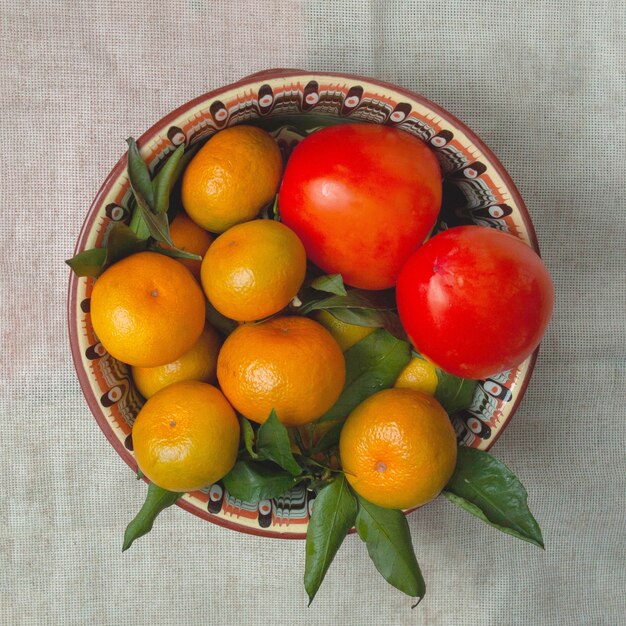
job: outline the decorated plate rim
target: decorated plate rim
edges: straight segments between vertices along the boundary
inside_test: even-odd
[[[296,78],[322,81],[326,78],[368,83],[415,101],[438,115],[450,125],[461,131],[484,156],[501,179],[516,205],[528,236],[531,247],[540,255],[537,237],[528,210],[516,186],[496,156],[474,132],[452,114],[435,103],[416,93],[388,82],[362,76],[332,72],[319,72],[291,69],[275,69],[259,72],[199,96],[176,108],[144,132],[138,140],[140,148],[169,127],[173,121],[191,109],[234,89],[256,85],[272,79],[292,79]],[[68,291],[68,326],[72,357],[83,394],[95,419],[105,436],[119,455],[134,472],[138,469],[134,457],[115,433],[93,391],[80,347],[77,332],[78,278],[70,272]],[[209,513],[194,494],[186,494],[176,503],[182,508],[205,520],[226,528],[257,536],[285,539],[304,539],[307,533],[277,530],[275,525],[268,528],[248,526],[225,517]],[[110,171],[91,204],[79,234],[75,248],[75,253],[84,249],[95,222],[98,218],[98,209],[110,192],[112,184],[125,172],[126,158],[125,153]],[[484,449],[490,449],[496,442],[511,420],[523,398],[533,372],[539,349],[524,363],[526,371],[505,420]]]

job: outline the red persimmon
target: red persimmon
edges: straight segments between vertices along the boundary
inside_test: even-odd
[[[507,370],[520,364],[536,349],[545,331],[553,310],[554,292],[550,276],[540,257],[524,242],[510,234],[480,226],[463,226],[444,231],[436,235],[411,256],[403,268],[397,284],[397,300],[400,317],[406,331],[417,350],[443,370],[461,377],[479,379]]]
[[[279,207],[282,221],[300,236],[310,260],[328,273],[340,273],[347,284],[364,289],[378,290],[393,287],[402,266],[412,252],[420,246],[434,226],[441,204],[442,188],[440,168],[435,156],[424,142],[400,130],[385,126],[353,123],[327,127],[310,135],[296,147],[287,164],[279,195]]]

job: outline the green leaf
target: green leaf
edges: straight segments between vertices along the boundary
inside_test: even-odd
[[[253,459],[257,459],[259,455],[258,455],[254,449],[255,434],[251,424],[245,417],[241,416],[240,415],[239,419],[242,436],[245,448],[249,454]]]
[[[132,215],[130,220],[129,227],[140,239],[146,239],[150,236],[148,228],[142,216],[142,212],[137,203],[135,196],[132,193],[127,203],[128,208]]]
[[[127,171],[132,189],[139,206],[143,206],[149,210],[154,209],[154,193],[150,173],[148,167],[141,156],[137,145],[133,137],[127,139],[128,146],[127,165]]]
[[[206,304],[205,314],[206,320],[218,331],[225,336],[230,335],[238,326],[237,322],[231,319],[226,317],[217,311],[209,301],[205,297],[205,306]]]
[[[156,175],[152,183],[154,194],[154,212],[158,214],[161,213],[167,213],[169,206],[171,190],[182,171],[182,167],[179,167],[182,158],[185,151],[185,145],[181,144],[168,158],[163,166]]]
[[[138,209],[139,207],[143,219],[147,227],[151,237],[156,241],[166,243],[173,248],[176,248],[170,236],[167,214],[165,213],[156,214],[151,211],[149,207],[145,206],[142,202],[138,201]]]
[[[520,481],[505,465],[486,452],[462,446],[458,450],[457,466],[453,475],[443,493],[448,499],[501,531],[540,547],[545,548],[540,528],[527,505],[527,493]]]
[[[436,371],[438,379],[438,384],[435,393],[436,398],[450,415],[467,408],[471,405],[477,385],[477,381],[458,377],[437,368]]]
[[[280,214],[278,204],[278,194],[276,194],[274,202],[271,211],[271,215],[272,219],[276,221],[280,221]]]
[[[131,220],[130,229],[142,239],[152,237],[155,241],[166,243],[171,249],[166,251],[159,249],[153,250],[175,258],[202,260],[199,256],[177,248],[171,239],[167,211],[168,211],[172,189],[186,165],[195,153],[195,149],[188,150],[185,154],[184,145],[179,146],[169,157],[152,181],[147,165],[143,160],[134,139],[130,138],[126,140],[129,146],[127,161],[127,170],[136,205]]]
[[[299,482],[299,478],[281,470],[275,470],[259,463],[239,460],[232,469],[223,479],[224,486],[232,497],[248,502],[258,502],[262,500],[279,497],[288,491]]]
[[[287,471],[294,476],[298,476],[302,473],[302,469],[295,459],[291,449],[291,445],[287,429],[278,419],[275,410],[272,409],[268,418],[260,427],[257,433],[257,454],[260,459],[272,461]]]
[[[335,317],[347,323],[374,328],[384,328],[399,339],[406,339],[406,334],[395,311],[395,301],[391,291],[375,292],[355,289],[351,289],[344,295],[334,295],[321,298],[315,291],[305,290],[298,296],[302,304],[293,312],[306,315],[316,310],[326,310]]]
[[[425,583],[414,553],[409,527],[403,511],[382,508],[367,501],[357,495],[358,505],[358,511],[355,524],[359,536],[366,545],[370,557],[379,572],[390,584],[409,596],[423,598],[425,594]]]
[[[126,257],[146,249],[147,242],[141,239],[127,226],[123,223],[117,221],[108,232],[104,247],[88,250],[80,253],[66,262],[78,276],[87,276],[96,277],[109,266]]]
[[[175,179],[169,199],[168,218],[170,225],[179,213],[183,211],[181,196],[181,175],[200,148],[203,144],[197,143],[191,146],[187,146],[184,153],[177,166],[176,171],[173,177]]]
[[[349,489],[344,476],[340,474],[332,483],[321,489],[314,501],[311,516],[307,530],[304,584],[309,597],[309,606],[313,600],[323,580],[328,569],[344,538],[355,522],[357,511],[356,501]]]
[[[139,207],[142,214],[142,218],[147,226],[151,237],[156,241],[167,244],[170,248],[164,248],[160,246],[151,245],[151,250],[174,258],[180,258],[196,260],[203,260],[200,256],[186,251],[176,247],[171,240],[167,215],[166,213],[154,214],[148,209],[139,204]]]
[[[97,276],[101,273],[106,257],[106,248],[96,248],[81,252],[65,262],[78,277],[93,277]]]
[[[176,248],[170,236],[168,217],[166,212],[169,202],[170,184],[173,180],[183,153],[179,152],[171,167],[167,167],[177,151],[173,154],[157,176],[160,195],[160,206],[166,205],[165,211],[155,212],[155,195],[148,168],[141,156],[134,140],[130,137],[127,141],[129,146],[127,170],[140,215],[133,224],[133,228],[145,233],[146,227],[150,236],[157,242],[164,242],[172,248],[169,252],[169,256],[174,256],[172,252],[176,253],[177,258],[189,258],[198,260],[198,256]],[[167,199],[162,198],[167,193]]]
[[[149,250],[174,258],[179,258],[195,260],[202,260],[201,256],[186,251],[178,248],[165,248],[159,245],[151,245]]]
[[[142,239],[146,239],[150,236],[150,232],[146,222],[143,217],[143,212],[141,208],[137,205],[136,205],[133,212],[129,226],[132,231],[137,234],[138,237]]]
[[[107,267],[126,257],[146,249],[147,245],[146,241],[139,238],[129,227],[119,222],[114,224],[108,232],[106,242],[106,253],[105,266]]]
[[[345,323],[372,328],[383,328],[400,340],[406,340],[407,336],[398,316],[395,312],[387,310],[382,310],[351,308],[332,308],[328,312]]]
[[[149,483],[145,502],[137,515],[128,525],[125,532],[122,551],[127,550],[136,539],[146,534],[152,529],[154,521],[160,512],[173,504],[184,494],[165,490],[152,483]]]
[[[392,386],[400,373],[410,360],[410,348],[409,344],[396,338],[384,329],[378,329],[347,350],[344,354],[346,362],[346,384],[337,402],[319,421],[323,421],[346,418],[354,408],[373,393]]]
[[[316,290],[330,293],[341,296],[346,296],[347,292],[345,288],[341,274],[334,274],[330,275],[326,275],[320,276],[311,281],[310,286]]]
[[[382,292],[377,292],[355,289],[351,289],[344,295],[333,295],[320,298],[319,294],[314,292],[304,293],[300,299],[302,304],[298,311],[302,314],[308,314],[315,310],[326,310],[331,311],[335,309],[367,309],[394,311],[395,305],[392,294],[388,291]]]

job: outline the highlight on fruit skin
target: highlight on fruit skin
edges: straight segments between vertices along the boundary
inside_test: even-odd
[[[352,411],[345,423],[340,436],[340,457],[346,478],[354,490],[365,499],[379,506],[392,509],[406,509],[420,506],[435,498],[441,491],[452,475],[456,464],[457,444],[454,429],[445,410],[434,398],[418,391],[392,388],[381,391],[369,397]]]
[[[211,385],[196,381],[183,381],[171,385],[159,391],[147,401],[140,411],[133,425],[132,434],[134,454],[140,469],[147,478],[158,486],[169,491],[180,492],[192,491],[209,485],[223,478],[235,464],[239,444],[240,428],[236,414],[220,390]]]
[[[201,289],[189,270],[176,260],[155,252],[140,252],[127,257],[108,268],[95,282],[91,296],[91,319],[94,331],[105,349],[115,358],[130,365],[148,367],[164,365],[177,359],[197,341],[205,325],[205,300]]]
[[[222,339],[218,332],[207,323],[201,335],[190,349],[173,362],[161,366],[151,367],[142,367],[132,366],[131,371],[133,379],[138,390],[144,398],[148,399],[161,389],[177,382],[188,380],[196,380],[201,382],[216,383],[216,371],[217,357],[222,343]]]
[[[240,125],[227,128],[213,135],[191,160],[183,175],[181,194],[184,209],[194,222],[211,232],[220,233],[237,224],[254,219],[263,207],[275,198],[283,166],[280,150],[272,137],[264,130],[251,126]]]
[[[274,409],[279,420],[289,426],[298,426],[315,421],[333,406],[341,393],[345,380],[345,363],[342,351],[329,332],[322,326],[309,318],[297,316],[281,316],[256,324],[243,324],[233,331],[225,341],[218,357],[217,376],[222,391],[234,408],[248,419],[262,424]]]
[[[218,237],[209,248],[202,263],[201,274],[202,286],[209,301],[222,315],[240,322],[260,320],[283,310],[297,294],[304,280],[306,272],[306,253],[300,240],[294,232],[282,223],[271,220],[253,220],[233,227]]]

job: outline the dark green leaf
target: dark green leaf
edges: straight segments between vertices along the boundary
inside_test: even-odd
[[[288,491],[299,482],[299,478],[281,470],[275,470],[259,463],[239,460],[228,474],[223,478],[223,482],[230,495],[237,499],[248,502],[258,502],[262,500],[279,497]]]
[[[326,310],[331,311],[335,309],[342,309],[346,308],[357,309],[394,310],[395,306],[392,294],[389,292],[376,292],[354,289],[350,289],[345,295],[333,295],[320,298],[318,293],[314,292],[306,293],[300,298],[303,303],[298,311],[302,314],[308,314],[315,310]]]
[[[181,144],[168,158],[163,166],[156,175],[152,183],[154,194],[154,213],[167,213],[169,206],[171,190],[183,170],[179,166],[185,150],[185,145]]]
[[[133,211],[129,227],[138,237],[142,239],[146,239],[150,236],[150,232],[148,227],[143,217],[143,212],[141,208],[136,205]]]
[[[139,206],[143,206],[149,210],[154,209],[154,193],[150,173],[148,167],[141,156],[137,145],[134,139],[131,137],[127,139],[128,146],[127,165],[127,171],[132,189]]]
[[[334,308],[327,311],[332,315],[345,323],[374,328],[383,328],[400,340],[407,340],[406,334],[398,316],[395,312],[387,310],[361,309],[355,308]]]
[[[278,194],[277,194],[274,201],[272,208],[271,215],[272,219],[276,221],[280,221],[280,216],[278,204]]]
[[[106,248],[96,248],[80,252],[72,258],[65,261],[75,274],[80,277],[94,277],[99,275],[103,268],[106,257]]]
[[[245,448],[249,454],[253,459],[257,459],[258,455],[254,449],[255,434],[251,424],[245,417],[241,416],[240,415],[239,419],[242,436]]]
[[[225,336],[227,336],[235,330],[238,326],[237,322],[224,316],[216,310],[210,302],[205,298],[206,309],[205,310],[205,316],[208,322],[217,330]]]
[[[108,232],[104,247],[85,251],[80,253],[66,262],[78,276],[97,276],[105,269],[123,258],[146,249],[147,242],[138,238],[136,234],[127,226],[123,223],[117,221]]]
[[[467,408],[471,405],[478,381],[460,378],[437,368],[438,383],[435,395],[436,398],[450,415]]]
[[[123,223],[119,222],[114,224],[108,232],[106,240],[106,253],[105,266],[107,267],[132,254],[145,250],[147,245],[146,241],[141,239],[127,226]]]
[[[158,245],[151,245],[149,250],[174,258],[179,258],[195,260],[202,260],[201,256],[194,254],[178,248],[165,248],[157,244]]]
[[[374,292],[355,289],[351,289],[344,295],[334,295],[322,298],[313,290],[304,290],[299,296],[302,303],[294,312],[305,315],[317,310],[326,310],[335,317],[346,323],[375,328],[384,328],[399,339],[406,339],[405,332],[395,311],[395,301],[391,291],[379,292]]]
[[[394,337],[384,329],[378,329],[347,350],[344,354],[346,362],[346,384],[337,402],[319,421],[345,418],[359,404],[373,393],[392,386],[400,373],[410,360],[410,348],[409,344]]]
[[[320,491],[313,503],[312,512],[307,531],[304,584],[309,597],[309,606],[315,596],[336,553],[348,532],[354,524],[357,512],[356,500],[350,491],[344,476],[340,474],[334,481]]]
[[[291,445],[287,429],[278,419],[275,410],[272,410],[268,418],[260,427],[257,433],[257,455],[262,459],[272,461],[287,471],[294,476],[298,476],[302,473],[302,469],[295,459],[291,449]]]
[[[341,296],[346,296],[347,292],[345,288],[341,274],[334,274],[330,275],[326,275],[320,276],[311,281],[310,286],[316,290],[330,293]]]
[[[543,548],[544,544],[540,528],[527,505],[527,493],[520,481],[506,466],[488,453],[472,448],[461,446],[458,450],[458,457],[456,469],[443,493],[448,499],[501,531]]]
[[[136,198],[132,193],[127,201],[127,207],[131,214],[131,219],[128,227],[141,239],[146,239],[150,236],[148,228],[142,216],[142,211],[138,206]]]
[[[155,214],[146,206],[142,202],[138,201],[138,205],[143,219],[147,227],[151,237],[156,241],[166,243],[173,248],[175,248],[170,235],[167,213]]]
[[[151,246],[151,250],[171,257],[198,260],[203,260],[200,256],[178,248],[173,244],[170,234],[167,213],[154,214],[150,210],[139,204],[139,208],[143,219],[148,228],[150,235],[155,241],[167,244],[170,248],[166,248],[159,246]]]
[[[423,598],[425,594],[425,583],[415,556],[409,528],[405,515],[402,511],[383,508],[376,506],[357,495],[358,505],[358,511],[355,525],[360,538],[365,542],[370,557],[379,572],[390,584],[409,596]]]
[[[146,534],[152,529],[154,521],[160,512],[173,504],[184,494],[167,491],[150,482],[148,486],[146,499],[142,507],[137,515],[128,525],[125,532],[122,551],[127,550],[136,539]]]

